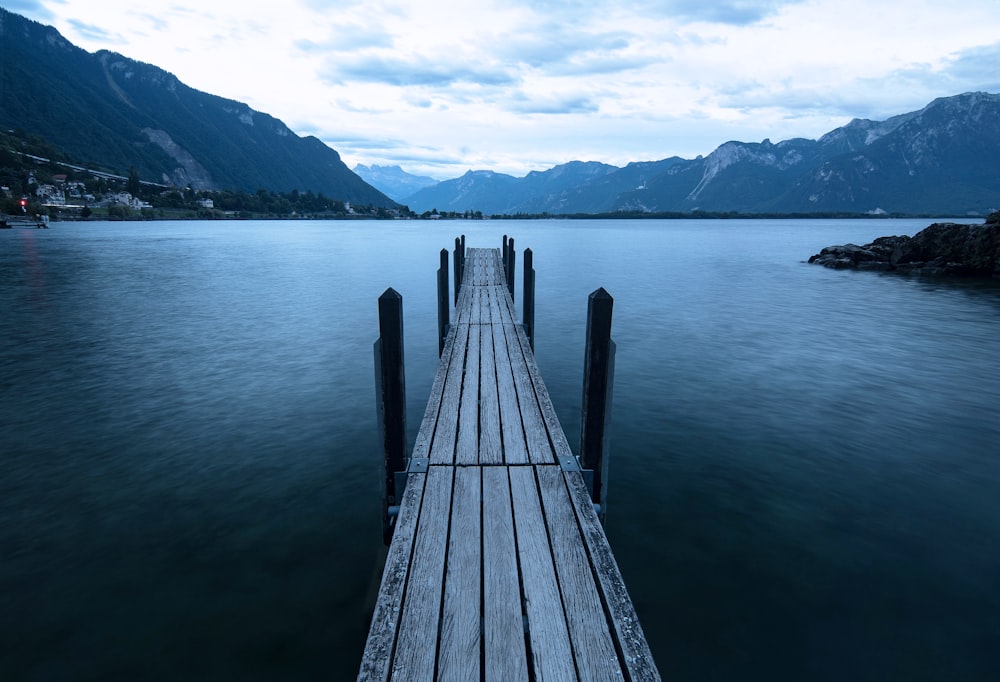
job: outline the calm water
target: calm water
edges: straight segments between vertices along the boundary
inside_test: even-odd
[[[930,221],[340,222],[54,224],[49,231],[0,231],[0,680],[202,679],[280,680],[349,679],[356,673],[382,563],[371,344],[377,334],[376,298],[389,285],[404,295],[410,433],[415,436],[436,365],[434,275],[440,249],[465,232],[469,246],[499,246],[504,231],[534,252],[537,275],[537,358],[571,443],[578,439],[586,296],[600,285],[615,295],[617,359],[608,531],[663,677],[684,680],[994,680],[1000,667],[1000,286],[827,270],[802,262],[825,245],[917,232]]]

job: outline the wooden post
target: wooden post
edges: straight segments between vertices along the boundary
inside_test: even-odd
[[[614,367],[615,345],[611,338],[613,299],[605,289],[600,288],[589,295],[588,305],[581,428],[580,460],[582,468],[593,470],[592,501],[600,506],[598,514],[603,522],[606,512],[610,424]]]
[[[514,240],[512,236],[508,243],[508,259],[505,264],[507,279],[507,285],[513,303],[515,293],[514,280],[515,266],[516,252],[514,248]]]
[[[407,462],[405,381],[403,339],[402,296],[392,288],[388,288],[378,299],[380,337],[374,344],[374,357],[378,430],[384,458],[383,515],[383,540],[388,544],[392,535],[388,511],[390,506],[399,505],[395,488],[395,472],[406,470]]]
[[[525,330],[532,351],[534,351],[534,322],[535,300],[535,273],[533,267],[533,253],[530,248],[526,248],[523,253],[523,284],[522,325]]]
[[[454,267],[454,305],[457,305],[462,282],[461,263],[461,241],[459,237],[456,237],[453,255]]]
[[[450,315],[448,283],[448,249],[442,249],[440,253],[440,264],[437,274],[438,304],[438,324],[439,356],[442,354],[449,327],[449,319]],[[457,296],[457,286],[456,288],[456,298]]]
[[[508,255],[508,236],[504,233],[502,240],[502,263],[506,269]]]

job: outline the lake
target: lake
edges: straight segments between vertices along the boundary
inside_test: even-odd
[[[377,335],[377,297],[390,285],[403,295],[410,442],[416,435],[437,363],[435,277],[439,251],[465,233],[468,246],[500,246],[503,233],[516,237],[518,311],[523,247],[532,248],[537,275],[536,356],[571,445],[578,443],[587,294],[603,285],[615,298],[616,367],[607,531],[662,675],[678,680],[993,680],[1000,663],[1000,284],[826,269],[803,262],[824,246],[918,232],[931,220],[458,221],[53,223],[50,229],[0,231],[0,680],[202,679],[281,680],[351,679],[356,675],[382,565],[372,343]]]

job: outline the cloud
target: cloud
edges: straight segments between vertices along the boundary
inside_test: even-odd
[[[582,76],[620,73],[644,68],[652,64],[661,63],[670,59],[662,50],[654,54],[633,51],[632,35],[621,33],[597,35],[593,41],[587,36],[576,36],[526,37],[513,40],[502,49],[495,53],[496,58],[509,63],[521,64],[529,68],[538,76]]]
[[[622,31],[603,32],[582,30],[578,27],[569,28],[562,23],[553,21],[537,27],[536,31],[526,32],[504,37],[488,47],[496,58],[511,62],[521,63],[536,68],[545,68],[552,65],[564,64],[574,59],[594,54],[605,54],[614,53],[628,48],[631,44],[632,34]]]
[[[393,40],[391,36],[387,34],[361,30],[359,26],[357,30],[339,30],[335,36],[323,41],[315,41],[307,39],[296,40],[294,44],[301,52],[308,53],[325,54],[331,52],[353,52],[375,48],[392,48]]]
[[[378,115],[392,113],[393,109],[384,106],[382,107],[374,106],[378,102],[363,106],[360,106],[345,98],[342,98],[337,101],[338,108],[343,111],[367,115]]]
[[[425,57],[419,57],[409,60],[401,58],[372,55],[353,58],[330,60],[321,78],[336,84],[353,81],[384,84],[394,86],[412,86],[445,87],[460,83],[466,83],[487,86],[509,85],[517,82],[519,78],[504,67],[490,67],[465,64],[458,61],[434,61]]]
[[[994,92],[1000,91],[1000,41],[991,45],[970,48],[957,53],[943,69],[943,74],[958,84],[961,84],[963,90],[984,90]]]
[[[331,137],[327,135],[328,141],[335,143],[335,146],[343,146],[357,149],[378,150],[396,148],[402,148],[411,149],[412,145],[408,142],[401,139],[391,138],[375,138],[368,136],[353,136],[339,135]]]
[[[170,27],[168,22],[164,20],[161,16],[147,13],[138,13],[136,14],[149,23],[152,29],[157,32],[169,30]]]
[[[90,40],[96,41],[109,44],[116,43],[121,43],[124,41],[120,35],[111,33],[95,25],[75,19],[69,19],[67,23],[79,34]]]
[[[983,91],[995,93],[1000,91],[1000,74],[996,66],[1000,61],[1000,42],[994,44],[969,48],[950,55],[936,63],[913,63],[877,76],[859,78],[845,91],[827,96],[820,104],[820,108],[852,117],[880,120],[899,114],[919,109],[937,97],[953,95],[971,91]]]
[[[521,92],[511,98],[504,108],[510,111],[521,114],[544,114],[549,115],[572,114],[587,114],[597,112],[600,107],[590,99],[582,96],[547,97],[529,97]]]
[[[3,4],[3,8],[11,12],[25,16],[33,17],[37,21],[51,21],[55,15],[45,5],[45,3],[34,0],[5,0]]]
[[[588,19],[598,18],[618,11],[632,13],[636,18],[657,19],[671,19],[683,22],[701,22],[743,26],[757,23],[780,12],[783,7],[806,1],[802,0],[634,0],[630,2],[590,2],[586,0],[532,0],[525,5],[548,14],[556,14]]]
[[[786,6],[797,4],[806,0],[669,0],[665,2],[652,2],[642,3],[643,13],[650,13],[663,17],[669,17],[682,22],[700,22],[739,26],[753,25],[779,13]]]

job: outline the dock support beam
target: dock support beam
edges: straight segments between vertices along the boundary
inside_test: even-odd
[[[533,253],[530,248],[526,248],[523,253],[523,284],[522,325],[528,338],[531,349],[534,352],[534,322],[535,300],[535,272],[533,268]]]
[[[593,471],[592,501],[599,506],[598,515],[603,522],[606,512],[610,425],[615,353],[615,345],[611,337],[613,298],[605,289],[600,288],[589,295],[588,303],[586,347],[585,351],[580,453],[581,467]]]
[[[399,505],[395,487],[395,473],[406,469],[408,457],[406,439],[406,409],[403,337],[402,296],[393,289],[389,287],[378,299],[380,337],[374,344],[374,359],[378,432],[384,456],[383,517],[383,540],[388,545],[391,541],[392,532],[389,515],[389,507]]]
[[[440,253],[440,264],[437,274],[438,312],[438,328],[439,356],[442,354],[449,328],[450,316],[448,273],[448,249],[442,249]],[[456,300],[458,294],[456,284]],[[458,266],[456,261],[456,272]]]

